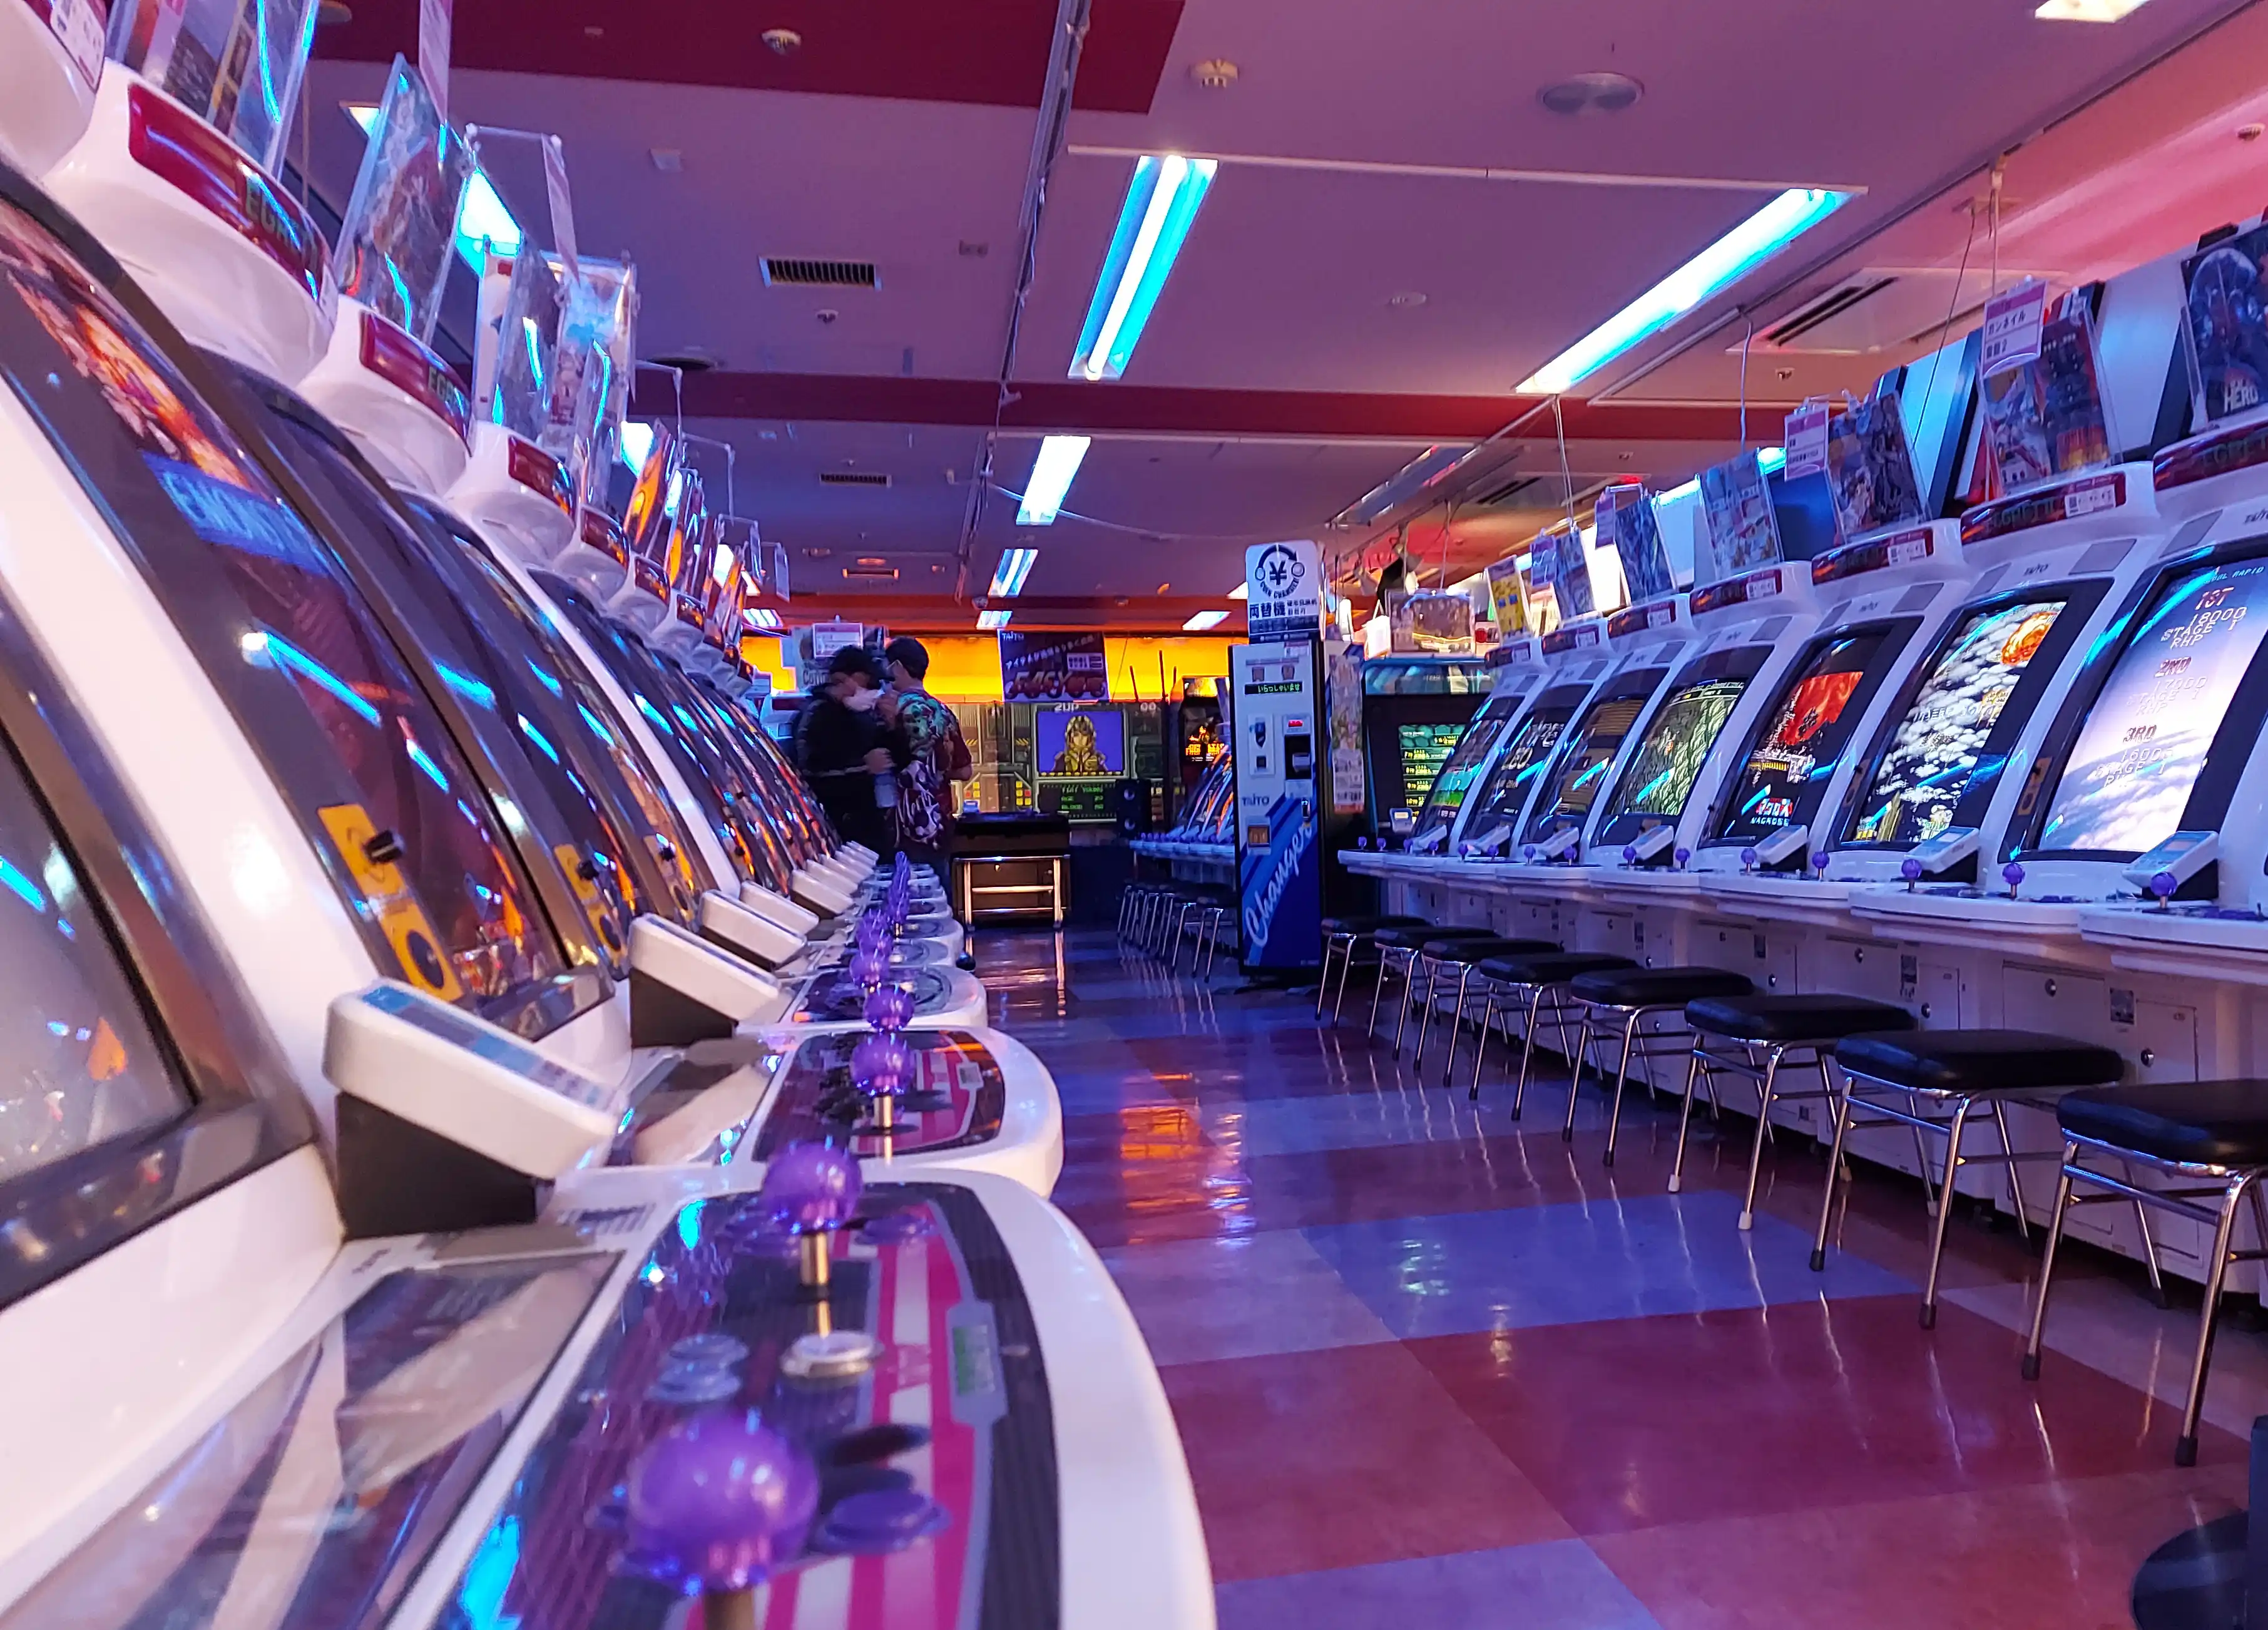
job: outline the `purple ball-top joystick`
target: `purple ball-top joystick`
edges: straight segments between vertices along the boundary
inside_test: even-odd
[[[1906,882],[1909,893],[1924,874],[1924,868],[1919,859],[1909,857],[1902,862],[1900,869],[1901,875]]]
[[[2179,881],[2171,872],[2161,871],[2150,876],[2147,886],[2150,892],[2155,898],[2161,911],[2179,886]]]
[[[1743,848],[1740,852],[1739,858],[1744,872],[1753,872],[1760,859],[1758,852],[1754,846]]]
[[[1692,852],[1690,848],[1681,846],[1675,850],[1673,856],[1674,863],[1677,869],[1683,870],[1692,859]]]
[[[1529,863],[1535,862],[1538,854],[1538,847],[1533,844],[1529,844],[1523,846],[1523,859]]]
[[[801,1555],[819,1507],[820,1479],[808,1456],[784,1435],[762,1425],[754,1410],[716,1410],[692,1416],[649,1444],[631,1467],[625,1489],[629,1546],[622,1560],[625,1569],[686,1595],[705,1595],[704,1620],[713,1630],[733,1630],[755,1624],[752,1590]]]
[[[849,1066],[854,1087],[870,1102],[871,1125],[864,1130],[887,1137],[895,1131],[897,1099],[909,1088],[914,1067],[913,1051],[899,1033],[877,1031],[862,1037],[853,1050]]]
[[[1812,869],[1815,874],[1823,878],[1829,865],[1830,857],[1828,851],[1821,850],[1813,852],[1810,858]]]
[[[904,1029],[914,1014],[915,1002],[910,990],[902,985],[883,986],[868,998],[864,1009],[865,1021],[876,1029],[895,1032]]]
[[[861,989],[870,992],[879,990],[888,972],[889,952],[880,948],[870,948],[863,947],[853,955],[849,965],[850,977]]]
[[[761,1210],[777,1226],[798,1236],[801,1281],[808,1287],[823,1287],[829,1282],[831,1262],[830,1235],[849,1222],[863,1191],[863,1177],[855,1154],[820,1142],[793,1143],[772,1161],[765,1173],[760,1194]]]
[[[1626,844],[1622,850],[1622,860],[1626,867],[1635,865],[1638,858],[1638,851],[1635,845]]]
[[[2010,896],[2014,897],[2021,882],[2026,875],[2025,869],[2021,864],[2012,860],[2001,868],[2000,877],[2007,886]]]
[[[878,949],[887,947],[893,936],[893,931],[887,913],[871,911],[860,916],[854,932],[854,941],[858,948],[863,949]]]

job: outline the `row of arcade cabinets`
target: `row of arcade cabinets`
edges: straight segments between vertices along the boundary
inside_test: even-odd
[[[478,378],[457,380],[427,347],[471,157],[423,78],[396,62],[337,242],[327,242],[274,175],[313,26],[313,4],[0,3],[0,1033],[17,1065],[0,1093],[0,1362],[11,1380],[0,1491],[0,1626],[674,1625],[678,1622],[843,1626],[886,1599],[894,1623],[979,1624],[1027,1611],[1069,1626],[1210,1625],[1212,1595],[1179,1440],[1142,1341],[1095,1254],[1044,1198],[1061,1164],[1060,1106],[1039,1061],[995,1030],[939,881],[842,845],[747,707],[731,652],[755,564],[665,435],[619,519],[600,497],[626,397],[635,269],[534,241],[487,269]]]
[[[1979,461],[1994,457],[1972,337],[1902,372],[1903,429],[1926,497],[1922,517],[1499,652],[1493,694],[1420,825],[1442,829],[1438,854],[1344,852],[1343,862],[1384,882],[1390,907],[1667,965],[1702,963],[1747,973],[1761,990],[1847,992],[1907,1005],[1929,1027],[2009,1025],[2113,1045],[2141,1081],[2260,1075],[2268,1051],[2268,753],[2258,749],[2268,706],[2268,436],[2250,381],[2268,232],[2252,224],[2074,296],[2091,321],[2095,441],[2005,496],[1977,501]],[[2130,1254],[2142,1247],[2127,1207],[2079,1212],[2074,1229]],[[2028,1153],[2059,1147],[2051,1118],[2012,1110],[2010,1138]],[[1868,1158],[1914,1170],[1912,1141],[1871,1132],[1853,1143]],[[2206,1251],[2176,1219],[2157,1238],[2169,1270]],[[2013,1206],[2000,1167],[1961,1176],[1988,1204]],[[1784,535],[1797,535],[1803,496],[1773,481]],[[2038,1216],[2051,1198],[2044,1184],[2023,1201]]]

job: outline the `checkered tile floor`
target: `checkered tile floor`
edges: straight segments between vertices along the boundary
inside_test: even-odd
[[[981,938],[995,1022],[1030,1044],[1055,1073],[1066,1113],[1067,1162],[1055,1199],[1100,1247],[1149,1339],[1182,1427],[1208,1534],[1224,1630],[1654,1630],[2125,1626],[2132,1574],[2158,1542],[2242,1501],[2245,1430],[2268,1406],[2268,1340],[2236,1332],[2221,1342],[2198,1467],[2172,1467],[2175,1408],[2194,1330],[2193,1306],[2156,1310],[2108,1260],[2075,1251],[2059,1288],[2047,1373],[2028,1385],[2016,1364],[2033,1258],[2010,1235],[1956,1221],[1939,1327],[1926,1334],[1914,1316],[1925,1221],[1916,1184],[1862,1172],[1824,1275],[1806,1265],[1824,1165],[1810,1146],[1783,1140],[1753,1233],[1735,1228],[1746,1122],[1701,1129],[1681,1196],[1664,1192],[1674,1119],[1646,1108],[1626,1118],[1617,1167],[1599,1164],[1600,1094],[1587,1088],[1573,1145],[1560,1141],[1565,1086],[1547,1081],[1515,1125],[1492,1066],[1479,1105],[1398,1065],[1355,1027],[1322,1029],[1298,995],[1234,992],[1230,973],[1208,994],[1098,934]]]

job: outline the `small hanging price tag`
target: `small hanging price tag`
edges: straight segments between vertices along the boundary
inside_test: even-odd
[[[1786,417],[1783,443],[1786,458],[1783,479],[1790,482],[1826,471],[1830,410],[1825,401],[1808,402]]]
[[[453,0],[419,0],[419,21],[417,68],[444,124],[448,121],[448,85],[453,22]]]
[[[1987,377],[2036,359],[2041,354],[2047,285],[2036,278],[2029,280],[1987,300],[1984,309],[1979,368],[1979,377]]]
[[[543,137],[541,143],[555,249],[563,263],[567,281],[571,285],[581,280],[571,204],[562,142],[556,135]]]

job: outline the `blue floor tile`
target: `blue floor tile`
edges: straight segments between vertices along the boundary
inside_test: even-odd
[[[1712,1190],[1678,1197],[1660,1196],[1314,1228],[1304,1231],[1317,1250],[1397,1336],[1407,1339],[1809,1301],[1815,1297],[1910,1294],[1915,1287],[1898,1276],[1841,1251],[1832,1254],[1823,1274],[1808,1270],[1809,1235],[1784,1221],[1759,1214],[1753,1233],[1737,1230],[1738,1197]]]
[[[1373,1630],[1399,1625],[1411,1630],[1528,1630],[1544,1625],[1554,1630],[1660,1630],[1657,1621],[1583,1540],[1568,1540],[1224,1583],[1216,1589],[1220,1630]]]

